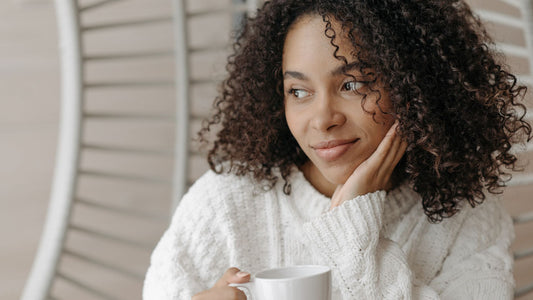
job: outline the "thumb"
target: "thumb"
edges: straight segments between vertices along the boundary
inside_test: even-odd
[[[234,268],[229,268],[217,282],[214,287],[221,287],[229,285],[231,283],[244,283],[249,281],[251,276],[250,273],[240,271],[240,269],[233,267]]]
[[[341,196],[343,184],[341,184],[337,186],[331,198],[330,202],[330,210],[334,208],[335,207],[340,205],[340,199],[342,198]]]

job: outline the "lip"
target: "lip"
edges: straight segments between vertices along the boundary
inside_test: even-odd
[[[328,162],[333,161],[339,158],[348,151],[350,147],[356,143],[360,139],[356,139],[342,140],[335,140],[325,141],[312,145],[311,147],[320,158]]]

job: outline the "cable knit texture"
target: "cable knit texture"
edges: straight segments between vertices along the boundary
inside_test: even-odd
[[[512,271],[513,263],[510,247],[514,234],[511,218],[504,210],[499,200],[489,195],[483,204],[473,209],[465,204],[459,214],[438,224],[430,224],[423,212],[420,196],[405,184],[389,192],[379,191],[354,198],[329,211],[330,199],[316,191],[299,171],[295,170],[291,176],[292,195],[284,195],[281,182],[270,190],[264,191],[251,178],[216,174],[210,171],[200,178],[183,198],[175,213],[170,226],[154,250],[144,284],[143,296],[144,300],[189,299],[195,294],[210,288],[230,266],[254,273],[269,268],[302,264],[320,264],[332,267],[333,300],[344,299],[512,299],[514,286]]]

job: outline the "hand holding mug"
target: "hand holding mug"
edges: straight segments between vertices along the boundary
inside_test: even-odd
[[[264,270],[256,274],[254,279],[246,283],[230,284],[230,286],[239,287],[247,290],[252,300],[331,300],[331,270],[328,266],[312,265],[297,265],[293,266]]]
[[[250,274],[245,272],[241,272],[238,268],[229,268],[215,284],[211,289],[204,291],[193,296],[191,300],[211,300],[215,299],[220,300],[246,300],[246,295],[240,290],[234,287],[229,286],[230,284],[243,283],[250,281]]]

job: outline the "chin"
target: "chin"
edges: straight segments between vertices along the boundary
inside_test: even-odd
[[[347,180],[352,174],[355,169],[355,167],[338,166],[334,167],[330,167],[325,169],[319,170],[326,179],[327,180],[333,184],[337,185],[344,184]]]

